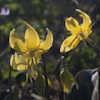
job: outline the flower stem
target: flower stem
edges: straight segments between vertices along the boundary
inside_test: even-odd
[[[12,94],[11,83],[11,67],[10,65],[9,72],[9,83],[10,95],[10,100],[12,100]]]
[[[50,94],[48,84],[47,75],[46,70],[46,66],[43,54],[42,56],[43,63],[43,67],[42,67],[44,72],[45,80],[46,90],[45,88],[46,98],[49,100],[50,100]]]
[[[59,93],[59,100],[68,100],[67,96],[67,92],[63,92],[63,89],[61,84],[61,89]],[[65,68],[65,61],[64,63],[65,58],[63,57],[65,57],[65,53],[63,53],[61,59],[61,69],[64,68]]]
[[[61,85],[61,89],[59,93],[59,100],[68,100],[67,93],[68,92],[63,92],[63,89]]]

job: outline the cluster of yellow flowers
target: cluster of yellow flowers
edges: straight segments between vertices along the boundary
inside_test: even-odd
[[[45,40],[41,40],[38,35],[38,34],[33,27],[28,24],[29,23],[24,22],[24,23],[27,27],[25,34],[25,42],[24,42],[14,33],[15,29],[14,29],[11,31],[9,39],[9,43],[10,47],[16,51],[14,55],[12,55],[10,60],[10,64],[14,70],[28,70],[28,73],[26,75],[28,81],[28,74],[31,81],[32,83],[32,78],[36,79],[37,74],[37,70],[36,72],[33,67],[35,64],[38,68],[38,63],[41,59],[41,55],[46,52],[50,49],[53,43],[53,35],[51,31],[48,28],[46,29],[48,33]],[[85,46],[86,46],[86,41],[90,43],[92,46],[92,40],[89,38],[88,37],[91,32],[92,25],[91,25],[92,23],[90,18],[89,15],[88,15],[82,11],[78,9],[75,10],[81,14],[79,15],[83,18],[83,22],[80,26],[79,23],[78,24],[77,20],[72,17],[68,18],[65,19],[65,25],[68,31],[70,31],[72,35],[65,39],[62,44],[60,48],[60,52],[67,52],[75,48],[79,43],[82,40]],[[75,81],[69,72],[64,70],[61,73],[61,79],[63,83],[62,83],[65,87],[65,91],[68,92],[72,89],[70,88],[66,88],[66,86],[69,87],[71,87],[71,80],[75,83],[76,83]],[[64,84],[63,79],[65,77],[67,77],[67,82],[69,81],[68,86],[66,84],[68,83],[65,82]],[[18,52],[20,53],[17,53]]]

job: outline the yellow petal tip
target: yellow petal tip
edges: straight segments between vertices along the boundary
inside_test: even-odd
[[[46,28],[47,31],[50,29]]]
[[[80,13],[84,12],[83,11],[79,9],[76,9],[74,10]]]
[[[75,9],[75,11],[80,11],[80,9]]]
[[[65,21],[69,21],[73,18],[71,17],[67,18],[66,17]]]
[[[24,21],[22,22],[26,25],[28,24]]]
[[[11,33],[15,31],[15,27],[12,31],[9,32]]]
[[[24,20],[23,23],[26,23]]]

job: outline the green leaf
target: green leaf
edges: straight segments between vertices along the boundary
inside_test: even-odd
[[[41,74],[40,75],[39,71],[35,82],[38,95],[42,96],[42,88],[44,87],[44,83],[45,83],[43,78]]]
[[[71,73],[67,71],[67,72],[69,75],[74,85],[76,85],[76,88],[79,89],[79,86],[75,79]]]
[[[63,68],[60,73],[60,77],[63,89],[64,92],[71,92],[71,79],[67,71]]]

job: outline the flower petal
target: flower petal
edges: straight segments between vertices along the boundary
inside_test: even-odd
[[[10,63],[11,67],[15,70],[17,70],[17,64],[16,66],[14,55],[12,55],[10,59]]]
[[[49,50],[53,43],[53,35],[51,31],[47,28],[45,29],[49,32],[48,33],[46,37],[46,40],[42,42],[42,40],[39,47],[41,53],[42,52],[47,52],[45,51]]]
[[[61,46],[60,51],[61,52],[67,52],[71,50],[72,49],[73,49],[79,44],[80,40],[76,35],[72,35],[70,36],[66,39],[64,40]]]
[[[81,32],[81,28],[79,24],[76,19],[75,19],[71,17],[70,18],[66,18],[65,23],[66,28],[72,33],[72,34],[77,35]]]
[[[25,34],[25,44],[27,48],[32,49],[37,48],[35,47],[39,46],[40,41],[39,38],[38,34],[37,33],[34,28],[29,25],[28,23],[24,22],[26,24],[27,28]]]
[[[20,61],[24,64],[26,64],[26,60],[24,56],[20,54],[19,57]]]
[[[28,66],[21,64],[17,66],[17,70],[25,70],[29,67]]]
[[[85,12],[84,12],[78,9],[75,10],[80,13],[82,13],[79,15],[83,18],[83,22],[81,26],[82,30],[82,32],[86,31],[90,31],[92,27],[91,23],[92,24],[89,14],[88,16]]]
[[[25,45],[22,40],[17,37],[15,33],[14,34],[15,29],[13,29],[10,34],[9,40],[9,44],[11,48],[12,48],[18,52],[23,52],[27,51],[27,49]]]
[[[15,63],[17,64],[21,64],[22,63],[21,60],[20,60],[17,52],[15,52]]]
[[[79,37],[77,37],[73,42],[71,46],[71,49],[74,49],[79,43],[81,41]]]

